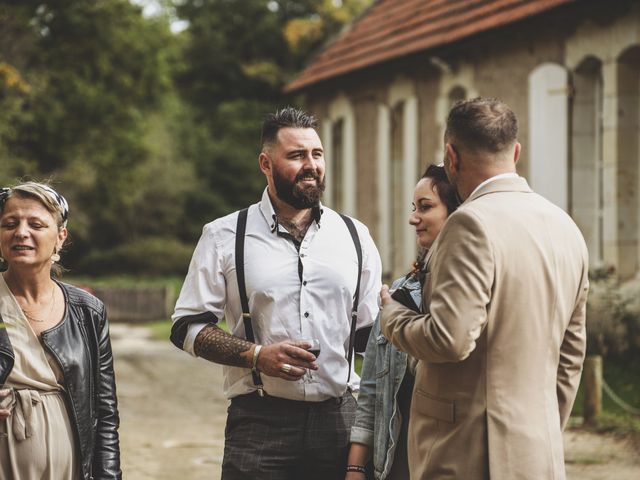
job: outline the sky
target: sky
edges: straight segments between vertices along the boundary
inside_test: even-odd
[[[165,14],[169,14],[170,20],[170,28],[173,33],[178,33],[184,30],[188,27],[188,22],[174,17],[170,11],[169,13],[159,0],[130,0],[131,3],[143,7],[143,15],[147,17],[151,17]]]

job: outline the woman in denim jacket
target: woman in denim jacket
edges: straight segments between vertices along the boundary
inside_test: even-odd
[[[374,479],[379,480],[408,480],[407,443],[408,417],[413,387],[415,362],[405,353],[392,346],[382,334],[378,317],[373,326],[367,346],[364,360],[355,422],[351,432],[351,443],[345,480],[361,480],[365,478],[365,465],[373,455]],[[448,181],[443,166],[429,165],[414,189],[413,211],[408,221],[416,229],[417,241],[423,251],[412,272],[392,283],[393,298],[418,312],[421,305],[423,278],[423,259],[448,217],[457,208],[458,200],[454,189]]]

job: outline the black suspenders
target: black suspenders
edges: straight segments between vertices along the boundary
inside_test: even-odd
[[[243,314],[242,315],[245,331],[246,339],[255,344],[255,339],[254,335],[246,290],[244,267],[244,242],[246,230],[248,208],[239,211],[236,229],[235,258],[235,262],[238,287]],[[350,333],[348,351],[346,356],[349,366],[347,384],[350,379],[356,324],[362,266],[362,250],[360,241],[354,224],[351,218],[344,215],[340,214],[348,229],[353,241],[356,250],[358,261],[358,274],[351,315]],[[264,396],[264,389],[259,372],[256,370],[252,370],[253,381],[260,395]]]
[[[252,326],[252,322],[246,292],[244,269],[244,243],[247,221],[248,207],[239,212],[236,229],[235,260],[236,272],[239,292],[243,314],[242,315],[245,331],[246,339],[255,344],[255,339]],[[264,389],[260,374],[257,369],[252,369],[252,375],[254,384],[257,389],[260,396],[264,396]]]
[[[351,314],[351,319],[349,344],[347,356],[348,364],[348,372],[347,385],[350,379],[351,367],[353,358],[355,335],[357,319],[357,314],[362,266],[362,250],[358,234],[354,224],[351,218],[345,215],[340,214],[350,233],[356,250],[358,262],[358,269],[356,289],[355,291]]]

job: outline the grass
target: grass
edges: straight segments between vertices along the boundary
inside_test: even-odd
[[[162,320],[158,321],[145,323],[142,325],[152,331],[152,336],[155,340],[164,341],[168,340],[170,336],[171,328],[172,324],[171,320]]]
[[[355,367],[354,367],[357,374],[360,375],[362,370],[362,368],[363,356],[359,355],[355,355]]]
[[[174,293],[177,295],[181,289],[184,277],[139,277],[127,275],[106,276],[97,277],[73,275],[63,275],[61,278],[62,281],[75,285],[84,285],[98,287],[140,288],[146,288],[167,286],[172,288]]]
[[[603,358],[603,378],[611,388],[622,400],[636,409],[640,408],[640,359],[628,362],[621,362]],[[590,427],[599,432],[610,432],[624,434],[632,434],[640,439],[640,416],[635,416],[627,412],[616,404],[604,391],[602,401],[602,413],[596,426]],[[584,398],[582,384],[579,389],[572,413],[573,416],[582,416]]]
[[[158,321],[145,323],[142,325],[151,330],[153,338],[157,340],[164,341],[169,339],[172,324],[171,320],[162,320]],[[227,331],[229,330],[225,321],[222,321],[217,324],[224,330]]]

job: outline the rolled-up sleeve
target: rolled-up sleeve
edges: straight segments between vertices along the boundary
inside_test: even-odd
[[[217,242],[216,231],[216,221],[206,225],[196,247],[172,317],[173,322],[171,340],[178,347],[195,356],[194,347],[195,338],[201,329],[208,324],[216,324],[224,315],[226,292],[226,285],[223,268],[223,259],[224,253],[221,245]]]

